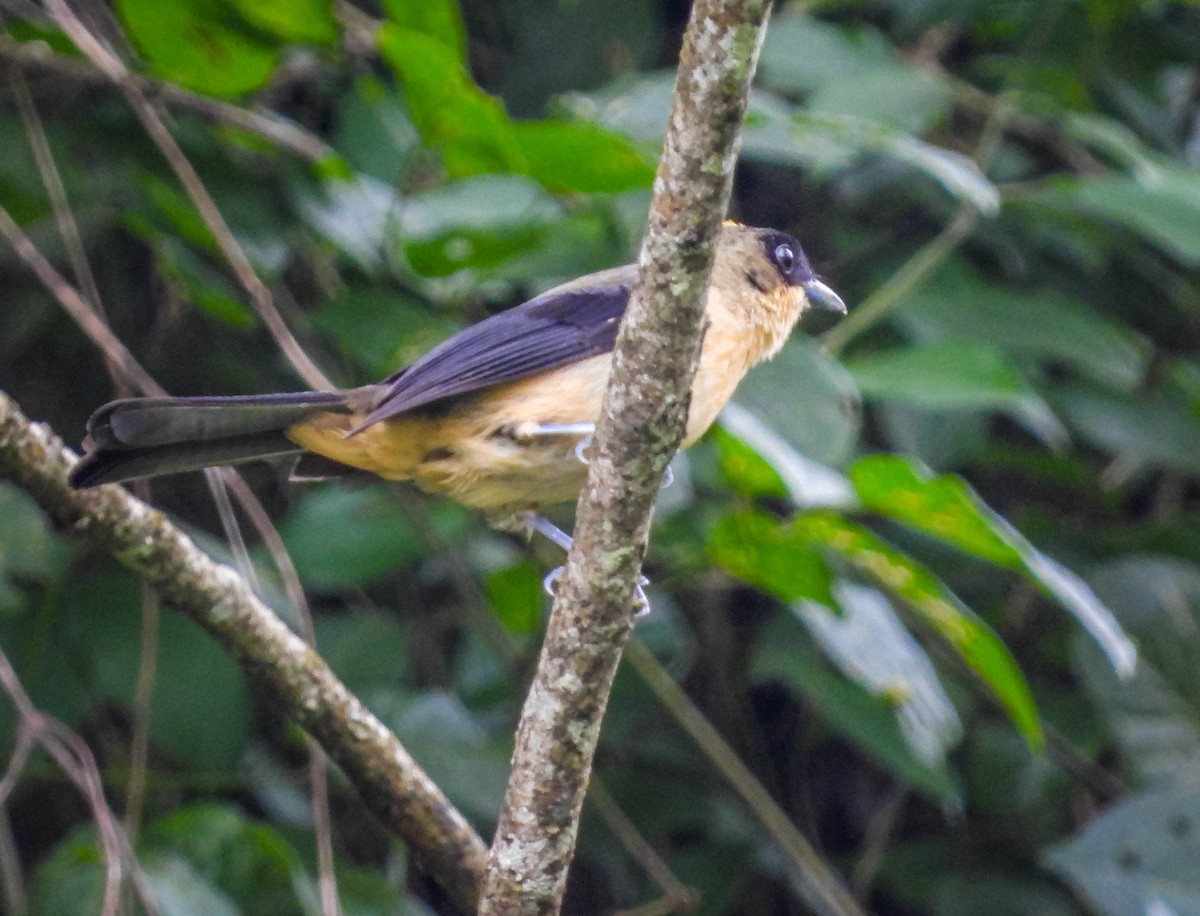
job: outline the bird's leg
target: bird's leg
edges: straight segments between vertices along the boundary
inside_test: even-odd
[[[573,435],[581,436],[575,447],[575,456],[580,463],[588,465],[587,451],[592,444],[595,431],[595,423],[576,423],[572,424],[537,424],[520,430],[518,435],[530,438],[544,436]],[[663,480],[660,489],[666,489],[674,483],[674,472],[669,464],[664,472]]]
[[[534,423],[520,427],[517,431],[517,435],[522,438],[548,437],[555,436],[579,436],[574,452],[577,459],[584,465],[589,464],[585,453],[592,443],[596,424],[588,422],[582,423],[546,424]]]
[[[522,515],[519,520],[529,533],[538,532],[568,553],[573,543],[572,537],[547,519],[535,513],[530,512]],[[649,603],[643,587],[650,582],[645,576],[640,576],[635,593],[641,607],[635,615],[635,619],[645,616],[649,611]],[[565,566],[559,566],[549,572],[543,580],[543,589],[553,597],[555,585],[565,571]]]

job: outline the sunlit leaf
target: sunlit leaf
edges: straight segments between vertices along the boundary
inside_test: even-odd
[[[519,634],[532,632],[539,625],[546,596],[543,589],[545,571],[531,562],[523,562],[496,570],[488,574],[485,584],[491,606],[509,631]]]
[[[750,495],[772,495],[787,496],[798,507],[848,507],[856,502],[853,490],[848,480],[836,470],[807,458],[794,449],[787,440],[750,411],[733,401],[721,412],[719,429],[726,434],[718,439],[725,471],[735,486],[741,487]]]
[[[232,4],[242,18],[251,25],[285,42],[325,45],[333,44],[338,35],[338,25],[334,12],[332,0],[232,0]]]
[[[1041,586],[1071,612],[1104,649],[1116,671],[1124,676],[1132,673],[1138,652],[1108,609],[1096,597],[1092,590],[1077,576],[1037,550],[1009,524],[985,506],[963,480],[952,475],[933,476],[904,458],[879,455],[862,458],[850,469],[850,477],[864,506],[988,561],[1025,575]]]
[[[709,532],[709,551],[714,561],[733,574],[763,589],[786,603],[806,599],[836,610],[838,605],[832,593],[830,573],[823,558],[804,541],[765,513],[744,512],[726,517]]]
[[[387,23],[380,28],[377,38],[381,53],[401,80],[412,119],[427,144],[441,152],[449,175],[457,177],[489,172],[526,173],[527,164],[512,126],[501,102],[483,92],[465,70],[457,52],[437,39],[421,32]]]
[[[1017,665],[999,638],[964,606],[934,574],[863,527],[831,512],[805,513],[784,524],[764,514],[745,512],[726,518],[711,530],[709,546],[713,560],[734,574],[762,588],[788,604],[805,598],[831,609],[841,610],[823,556],[829,553],[846,559],[860,572],[908,603],[931,627],[949,643],[990,688],[1030,744],[1040,745],[1041,733],[1030,691]]]
[[[823,547],[845,558],[862,574],[872,579],[906,602],[926,623],[949,643],[992,691],[1031,747],[1039,747],[1043,738],[1031,692],[1017,664],[998,636],[966,607],[931,571],[884,541],[869,530],[833,513],[819,512],[800,515],[791,523],[795,536],[811,547]]]
[[[117,0],[117,10],[131,39],[158,74],[186,88],[216,96],[235,96],[259,88],[272,73],[279,59],[278,47],[228,15],[217,0]]]
[[[438,41],[454,52],[459,62],[465,66],[467,62],[466,48],[467,44],[466,34],[457,0],[421,0],[417,2],[410,0],[384,0],[383,6],[389,20],[400,27],[424,34]]]
[[[528,166],[529,174],[548,188],[558,191],[589,193],[609,193],[650,187],[654,177],[655,162],[636,147],[624,136],[591,123],[550,120],[516,122],[513,126],[517,142]]]
[[[935,767],[943,762],[947,753],[962,737],[962,725],[927,655],[900,622],[886,597],[875,589],[847,582],[836,582],[834,590],[843,613],[835,614],[823,605],[803,600],[793,603],[793,609],[827,653],[843,672],[874,694],[886,698],[895,708],[902,732],[918,758],[928,766]]]

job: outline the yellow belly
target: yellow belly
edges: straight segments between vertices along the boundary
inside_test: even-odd
[[[442,415],[417,411],[376,424],[348,438],[345,434],[363,419],[357,414],[321,414],[287,429],[288,438],[312,452],[392,480],[411,480],[423,489],[494,514],[527,511],[576,499],[586,477],[586,468],[575,455],[579,435],[528,437],[520,433],[536,425],[596,423],[611,360],[606,354],[518,382],[497,386],[463,398]],[[747,361],[732,340],[711,328],[703,349],[682,447],[690,446],[708,429],[745,373]]]

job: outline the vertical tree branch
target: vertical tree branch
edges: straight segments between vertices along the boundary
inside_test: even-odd
[[[703,304],[714,248],[729,197],[738,137],[769,9],[768,0],[696,0],[684,40],[664,154],[658,170],[638,278],[617,340],[587,484],[579,504],[574,543],[558,592],[538,668],[523,711],[506,798],[491,853],[480,913],[551,913],[559,910],[576,838],[579,815],[609,691],[636,606],[634,592],[647,541],[651,510],[663,472],[682,437],[702,334]]]

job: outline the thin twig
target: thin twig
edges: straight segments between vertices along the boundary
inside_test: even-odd
[[[295,566],[277,529],[260,501],[241,476],[231,468],[215,470],[238,499],[269,553],[280,575],[284,589],[297,616],[301,633],[310,646],[316,648],[316,634],[310,608]],[[309,753],[309,772],[313,818],[318,864],[318,884],[324,916],[338,916],[341,912],[334,864],[333,833],[326,756],[318,743],[310,735],[307,740]]]
[[[850,312],[848,316],[824,335],[821,341],[832,355],[838,355],[850,341],[876,324],[899,302],[931,274],[972,232],[978,219],[978,213],[970,204],[964,204],[959,208],[951,222],[933,239],[924,245],[864,301]]]
[[[0,688],[8,698],[18,716],[18,746],[27,743],[40,745],[75,785],[87,802],[92,814],[104,859],[105,875],[102,916],[116,916],[124,878],[127,873],[147,915],[156,916],[157,911],[144,874],[134,855],[128,839],[108,805],[95,759],[87,745],[79,736],[59,721],[37,709],[21,684],[6,654],[0,648]],[[18,771],[10,767],[10,774]]]
[[[338,157],[337,152],[318,137],[276,112],[245,108],[184,89],[174,84],[154,81],[130,72],[126,78],[149,98],[162,100],[171,105],[188,109],[208,118],[260,136],[282,149],[313,163],[320,163]],[[57,77],[92,84],[110,84],[112,80],[88,61],[56,53],[41,41],[18,41],[8,36],[0,36],[0,59],[6,59],[24,68],[41,68]]]
[[[892,835],[911,792],[910,787],[898,781],[891,789],[868,820],[861,854],[851,873],[850,886],[855,898],[865,905],[876,876],[883,861]]]
[[[654,848],[644,837],[609,793],[602,780],[593,775],[589,786],[588,800],[609,828],[657,886],[670,907],[666,912],[686,912],[695,909],[700,900],[698,892],[680,882]]]
[[[0,234],[6,238],[19,256],[32,270],[45,287],[53,294],[75,322],[100,348],[105,357],[117,364],[122,374],[141,391],[149,393],[164,393],[154,380],[140,365],[130,352],[73,286],[67,282],[41,253],[4,207],[0,204]]]
[[[645,646],[634,638],[627,646],[625,655],[630,664],[688,735],[699,745],[705,748],[706,754],[721,774],[742,799],[796,868],[800,887],[807,902],[819,913],[841,916],[862,916],[862,909],[845,888],[839,879],[720,734]]]
[[[141,624],[139,632],[139,661],[132,707],[133,728],[130,743],[130,768],[125,797],[125,825],[131,844],[136,844],[140,829],[144,807],[148,768],[153,696],[157,670],[157,656],[161,610],[157,594],[144,582],[141,587]]]
[[[158,110],[136,83],[128,79],[128,71],[123,62],[100,43],[77,17],[64,0],[46,0],[46,5],[58,25],[94,65],[108,76],[120,88],[134,112],[180,182],[251,301],[281,350],[300,376],[315,389],[329,390],[334,387],[299,344],[276,307],[269,289],[260,279],[207,189],[166,125]]]
[[[0,803],[0,898],[4,905],[4,912],[13,916],[24,916],[28,905],[28,898],[22,870],[20,851],[17,846],[7,808]]]
[[[66,191],[33,99],[21,71],[16,66],[9,68],[9,82],[31,145],[42,180],[52,204],[60,234],[64,242],[77,284],[85,300],[103,317],[102,301],[96,281],[87,259],[85,247],[72,211],[68,203]]]

